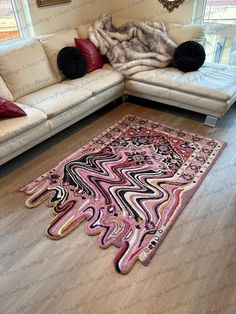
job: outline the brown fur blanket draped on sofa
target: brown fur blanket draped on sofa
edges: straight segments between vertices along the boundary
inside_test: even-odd
[[[103,15],[88,29],[88,36],[93,43],[100,51],[102,55],[106,55],[114,69],[122,73],[127,76],[130,76],[138,72],[143,71],[166,67],[171,63],[173,57],[174,51],[177,46],[175,42],[168,36],[165,26],[163,22],[153,22],[131,21],[116,29],[113,24],[111,15]]]

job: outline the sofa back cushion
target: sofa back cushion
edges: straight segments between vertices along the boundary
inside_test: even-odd
[[[205,36],[205,29],[203,25],[191,24],[183,24],[169,23],[165,23],[166,28],[167,32],[172,39],[179,45],[184,42],[187,41],[196,41],[202,44]],[[119,27],[127,22],[132,20],[131,18],[127,18],[116,16],[112,17],[115,27]]]
[[[84,39],[86,39],[88,36],[88,31],[89,27],[93,24],[90,23],[88,24],[83,24],[76,27],[77,33],[78,31],[79,38]]]
[[[13,101],[14,99],[14,98],[10,91],[7,87],[4,81],[0,75],[0,97],[4,98],[10,101]]]
[[[179,45],[184,42],[189,41],[195,41],[201,44],[202,44],[204,40],[205,34],[204,26],[203,25],[189,24],[184,25],[180,24],[170,23],[166,23],[166,26],[167,32],[172,39]]]
[[[135,20],[132,18],[127,18],[119,16],[113,15],[112,14],[112,19],[113,25],[117,28],[121,26],[129,21]]]
[[[48,86],[56,83],[56,77],[51,68],[48,60],[41,44],[35,39],[30,39],[32,40],[27,40],[22,43],[9,47],[0,50],[0,74],[4,80],[7,86],[13,95],[14,99],[17,99],[23,96]]]
[[[62,48],[70,46],[71,47],[75,47],[74,38],[79,36],[75,29],[67,29],[59,32],[42,36],[38,37],[39,40],[42,44],[46,54],[53,69],[56,74],[57,78],[57,82],[59,82],[65,79],[65,77],[60,71],[57,65],[57,56],[59,52]]]

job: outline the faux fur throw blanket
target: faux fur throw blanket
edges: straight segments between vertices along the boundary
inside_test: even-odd
[[[118,70],[126,76],[130,76],[138,72],[143,71],[166,67],[171,63],[173,57],[174,51],[177,46],[175,42],[168,36],[165,26],[163,22],[153,22],[131,21],[116,29],[113,24],[111,15],[103,15],[88,29],[88,36],[93,43],[100,51],[102,55],[106,55],[114,69]]]

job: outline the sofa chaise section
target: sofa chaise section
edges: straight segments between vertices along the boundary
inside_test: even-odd
[[[186,109],[205,114],[207,115],[205,124],[215,126],[218,118],[222,117],[236,101],[236,67],[219,64],[206,63],[202,68],[194,72],[184,73],[172,67],[137,73],[127,80],[125,86],[125,94],[136,96],[175,106]]]

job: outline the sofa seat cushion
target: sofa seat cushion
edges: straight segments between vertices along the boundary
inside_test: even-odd
[[[81,87],[90,91],[93,93],[93,96],[98,94],[118,84],[124,80],[124,76],[116,71],[112,71],[104,69],[98,69],[81,78],[73,80],[67,80],[63,81],[63,84],[67,84],[71,86]]]
[[[124,91],[124,82],[121,83],[116,85],[95,96],[90,98],[86,101],[82,103],[78,106],[74,106],[73,108],[69,108],[67,111],[60,114],[48,120],[49,124],[53,133],[63,129],[88,115],[123,95]]]
[[[17,101],[21,103],[31,106],[40,110],[46,114],[48,118],[53,117],[67,110],[72,107],[77,105],[85,101],[91,97],[92,93],[86,89],[79,86],[72,86],[65,84],[59,83],[61,84],[55,84],[39,91],[35,92],[23,97]]]
[[[174,90],[218,100],[227,101],[236,95],[236,66],[223,65],[221,64],[207,63],[197,71],[186,73],[180,71],[175,68],[171,67],[163,69],[158,69],[150,71],[141,72],[134,75],[130,78],[132,80],[163,87]]]
[[[0,74],[14,97],[16,99],[45,87],[53,84],[57,82],[56,77],[52,70],[46,55],[42,46],[36,39],[31,39],[23,42],[10,47],[4,47],[0,49]]]
[[[18,117],[13,119],[9,118],[10,119],[4,119],[0,121],[0,143],[2,143],[13,138],[18,135],[22,134],[22,133],[35,127],[43,123],[47,120],[47,116],[44,113],[37,109],[29,106],[17,103],[16,104],[17,106],[24,110],[27,115],[28,116]]]

